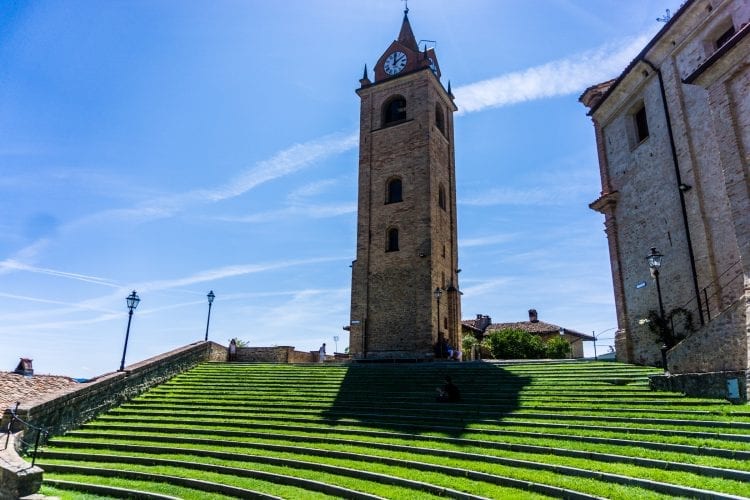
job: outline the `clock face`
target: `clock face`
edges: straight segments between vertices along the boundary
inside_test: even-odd
[[[407,63],[407,56],[403,52],[397,51],[388,56],[384,63],[384,69],[387,74],[391,75],[395,75],[403,70]]]

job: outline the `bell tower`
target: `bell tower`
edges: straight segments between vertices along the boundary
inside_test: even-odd
[[[358,187],[357,249],[352,268],[352,288],[350,328],[350,353],[357,359],[429,359],[435,357],[435,346],[441,336],[453,346],[460,345],[460,293],[458,289],[458,272],[453,114],[456,110],[449,84],[447,91],[440,82],[441,72],[434,49],[425,47],[420,50],[409,22],[407,7],[398,37],[379,58],[374,69],[374,81],[370,81],[366,67],[357,92],[361,100]]]

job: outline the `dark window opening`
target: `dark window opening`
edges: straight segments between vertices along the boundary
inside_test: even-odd
[[[406,119],[406,101],[402,96],[393,98],[385,104],[384,115],[384,125],[401,121]]]
[[[447,329],[448,327],[448,322],[447,317],[444,317],[443,320],[444,325],[444,329]]]
[[[717,50],[719,48],[725,44],[734,36],[736,32],[733,25],[717,38],[715,44]]]
[[[438,203],[440,208],[444,210],[446,210],[446,196],[444,187],[441,185],[439,186],[438,197]]]
[[[402,201],[402,183],[401,179],[396,178],[389,181],[387,185],[386,200],[386,204],[400,202]]]
[[[387,245],[386,252],[399,251],[399,238],[398,229],[394,228],[388,229],[387,238]]]
[[[639,143],[649,137],[649,132],[646,111],[645,106],[642,106],[634,115],[635,128],[637,141]]]
[[[435,124],[438,129],[445,135],[445,124],[444,115],[442,109],[439,104],[436,104],[435,113]]]

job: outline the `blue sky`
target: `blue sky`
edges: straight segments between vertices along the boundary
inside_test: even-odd
[[[352,261],[355,255],[359,100],[355,93],[365,63],[369,70],[399,32],[404,4],[396,0],[178,1],[82,1],[30,2],[9,0],[0,7],[0,368],[12,371],[19,357],[33,357],[36,372],[90,377],[118,368],[127,320],[125,297],[135,288],[142,299],[133,319],[127,364],[203,338],[209,289],[216,293],[209,337],[223,343],[236,336],[254,345],[291,345],[309,351],[339,335],[338,350],[346,348]],[[434,40],[445,86],[450,79],[459,109],[455,122],[460,274],[464,319],[487,313],[497,322],[525,320],[530,307],[538,309],[540,319],[590,334],[617,326],[602,216],[587,208],[600,191],[593,127],[577,97],[587,86],[615,77],[662,25],[655,20],[678,1],[623,0],[411,0],[409,17],[417,39]],[[601,343],[612,344],[610,331]]]

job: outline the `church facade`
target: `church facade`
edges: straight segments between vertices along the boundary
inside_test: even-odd
[[[460,293],[458,289],[457,221],[453,123],[453,114],[456,110],[451,92],[442,86],[440,69],[434,48],[419,47],[409,21],[407,8],[398,37],[379,58],[374,68],[374,80],[370,80],[366,66],[357,93],[361,100],[356,261],[352,263],[352,282],[350,330],[350,352],[355,359],[431,359],[434,355],[434,347],[441,336],[453,345],[460,345],[461,327]]]
[[[618,324],[616,347],[618,360],[640,364],[661,365],[672,375],[664,378],[672,389],[726,397],[728,392],[737,391],[746,398],[750,363],[750,328],[748,312],[750,301],[750,44],[750,0],[687,0],[617,79],[593,86],[580,97],[594,123],[602,188],[599,198],[589,206],[604,215],[610,255]],[[676,334],[676,341],[663,343],[650,327],[659,309],[669,332]],[[663,256],[657,275],[652,275],[646,257],[655,252]]]

